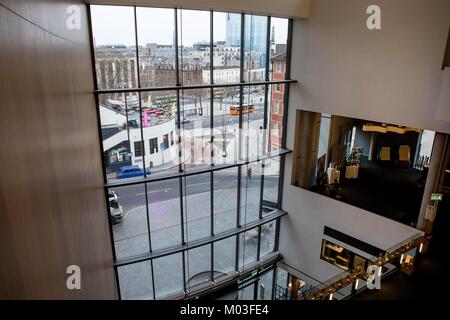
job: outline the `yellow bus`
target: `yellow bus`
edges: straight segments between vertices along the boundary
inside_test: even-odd
[[[242,109],[242,114],[251,113],[252,113],[255,111],[254,106],[253,104],[243,104]],[[229,114],[232,115],[239,115],[240,111],[240,109],[239,105],[234,105],[230,106]]]

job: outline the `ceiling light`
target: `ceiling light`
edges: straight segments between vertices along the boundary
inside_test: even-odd
[[[385,133],[387,132],[387,128],[382,126],[375,125],[371,123],[368,123],[363,125],[363,131],[367,131],[376,132]]]
[[[389,125],[387,127],[387,131],[396,133],[400,134],[404,134],[405,133],[405,129],[397,126],[393,126]]]

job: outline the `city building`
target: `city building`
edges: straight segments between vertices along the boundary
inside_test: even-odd
[[[282,129],[284,108],[284,84],[273,84],[271,90],[271,99],[270,120],[271,126],[269,134],[269,149],[279,149],[281,146]],[[272,80],[284,80],[286,72],[286,51],[277,52],[275,48],[272,54],[271,59]]]
[[[235,83],[239,82],[240,78],[240,68],[231,68],[223,67],[221,68],[214,68],[213,72],[214,82],[217,83]],[[250,69],[246,70],[243,75],[244,81],[251,82],[264,81],[265,73],[265,69],[261,68],[256,69]],[[203,70],[203,79],[204,83],[210,83],[210,70]]]
[[[125,113],[123,101],[108,101],[108,104],[100,104],[100,118],[102,125],[102,139],[105,165],[108,170],[108,177],[115,178],[121,166],[135,165],[143,168],[145,166],[154,170],[159,166],[173,167],[178,164],[178,145],[174,143],[177,139],[174,112],[159,109],[158,116],[153,111],[156,109],[144,108],[143,111],[142,129],[139,123],[139,112],[138,108],[132,109]],[[116,106],[120,106],[120,111]],[[141,131],[143,135],[141,139]]]
[[[244,45],[245,51],[248,52],[255,52],[259,54],[260,58],[256,60],[259,64],[263,65],[263,61],[265,60],[266,50],[266,44],[267,38],[266,34],[267,30],[267,18],[263,16],[256,16],[252,15],[247,17],[245,21],[244,36],[247,40]],[[240,46],[241,32],[241,19],[240,15],[227,13],[226,24],[226,42],[228,46],[235,47]]]
[[[189,300],[216,299],[245,300],[298,300],[285,306],[299,311],[304,300],[426,299],[446,286],[450,200],[450,2],[446,0],[375,0],[371,6],[359,0],[240,1],[215,1],[213,10],[202,1],[174,1],[159,9],[160,1],[99,0],[37,1],[1,1],[0,20],[2,106],[0,110],[0,142],[5,151],[0,154],[2,164],[0,214],[0,299]],[[179,309],[165,305],[168,319],[180,318]],[[275,22],[286,25],[286,34],[278,36]],[[226,35],[226,42],[213,42],[214,35]],[[378,283],[382,290],[369,290]],[[166,45],[178,41],[184,46]],[[198,11],[204,19],[196,22]],[[375,15],[381,9],[381,22]],[[71,8],[80,19],[73,19]]]
[[[105,46],[100,46],[96,51],[96,58],[98,62],[96,66],[97,70],[97,80],[100,88],[132,88],[136,86],[136,72],[137,68],[135,48],[130,48],[124,45],[107,45]]]
[[[239,14],[235,14],[227,13],[226,16],[226,44],[231,47],[240,47],[241,31],[241,22],[240,20],[241,18]]]

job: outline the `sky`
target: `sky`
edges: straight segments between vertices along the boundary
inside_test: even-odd
[[[95,45],[116,44],[134,45],[135,39],[134,12],[133,7],[115,6],[96,6],[91,6],[92,22]],[[138,39],[139,45],[144,45],[148,43],[169,44],[173,44],[174,14],[174,9],[152,8],[141,8],[137,7],[137,17]],[[181,34],[183,45],[190,46],[194,43],[202,40],[209,41],[209,11],[187,10],[181,10],[181,15],[179,12],[179,24],[183,26]],[[226,36],[226,14],[221,12],[214,12],[214,41],[225,40]],[[272,18],[272,25],[275,26],[275,38],[277,43],[285,43],[287,35],[287,19],[276,18]]]

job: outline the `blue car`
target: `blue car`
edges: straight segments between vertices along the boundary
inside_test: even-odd
[[[117,179],[129,178],[134,177],[144,176],[144,170],[138,166],[136,165],[131,165],[127,166],[124,166],[120,167],[120,169],[117,175]],[[151,172],[150,168],[146,168],[146,174],[150,176]]]

